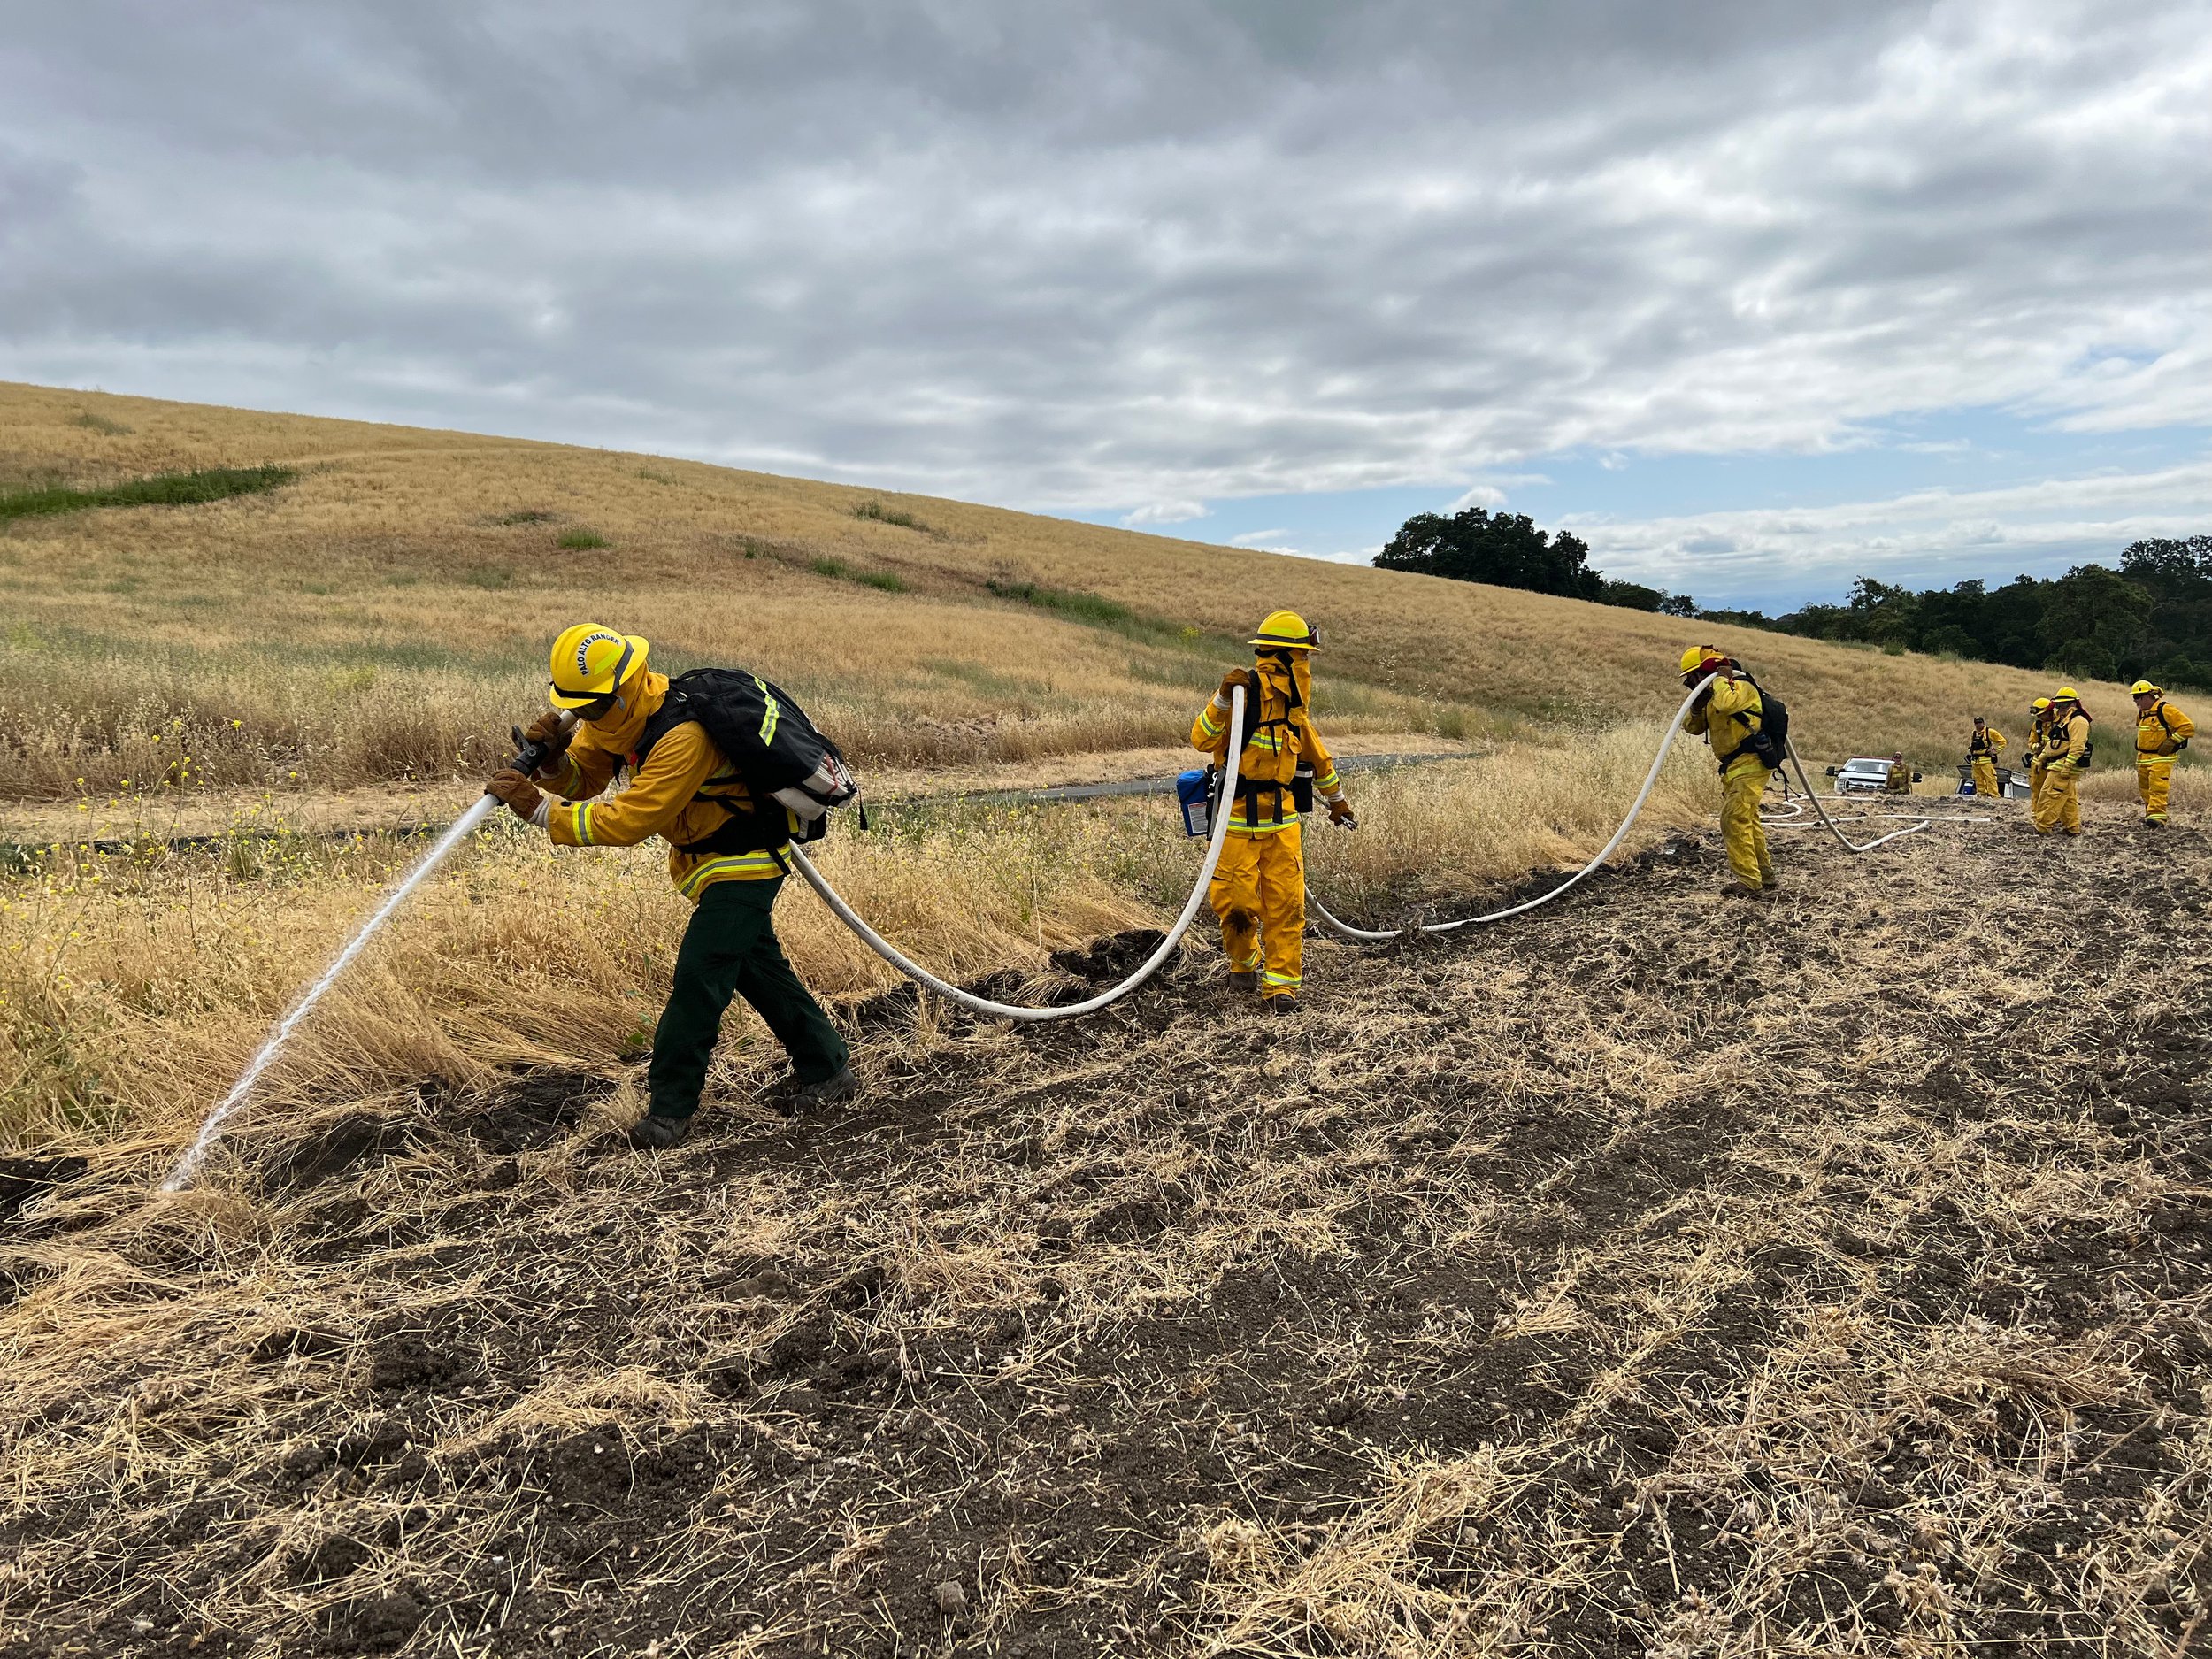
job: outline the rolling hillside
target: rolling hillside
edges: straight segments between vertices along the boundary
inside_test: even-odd
[[[586,615],[646,633],[664,664],[740,660],[787,683],[869,764],[939,767],[1177,742],[1199,694],[1265,608],[1295,605],[1325,628],[1324,706],[1334,728],[1487,738],[1664,715],[1678,696],[1671,663],[1685,643],[1705,637],[1739,652],[1791,699],[1808,757],[1901,748],[1931,769],[1955,761],[1971,713],[1990,712],[2015,728],[2040,678],[1990,665],[1878,653],[1404,574],[1223,548],[946,501],[557,445],[12,385],[0,386],[0,489],[107,484],[211,468],[277,465],[290,474],[281,488],[201,504],[120,506],[0,519],[0,588],[10,617],[0,654],[0,796],[55,799],[150,780],[299,787],[480,772],[511,718],[533,706],[546,639]],[[2117,687],[2085,688],[2107,720],[2127,711]]]

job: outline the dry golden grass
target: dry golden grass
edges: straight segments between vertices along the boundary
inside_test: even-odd
[[[1753,914],[1712,897],[1717,853],[1701,837],[1512,930],[1374,958],[1316,945],[1313,1005],[1288,1028],[1192,975],[1102,1020],[1055,1032],[948,1034],[926,1020],[864,1047],[875,1091],[849,1118],[785,1127],[742,1098],[717,1097],[701,1140],[645,1160],[599,1143],[600,1125],[635,1103],[623,1071],[546,1073],[480,1094],[392,1087],[265,1115],[221,1182],[180,1204],[142,1203],[160,1147],[122,1148],[0,1240],[15,1302],[0,1310],[0,1641],[89,1650],[858,1655],[931,1652],[1366,1656],[2185,1655],[2207,1629],[2212,1204],[2199,1087],[2211,858],[2202,831],[2130,832],[2124,808],[2092,806],[2092,841],[2056,849],[1993,826],[1859,862],[1814,839],[1785,852],[1786,897]],[[1943,927],[2016,879],[2024,856],[2060,927]],[[449,886],[512,894],[495,847]]]
[[[2132,829],[2128,771],[2093,773],[2085,843],[2026,840],[2017,803],[1936,815],[1927,839],[1854,861],[1808,825],[1777,833],[1785,896],[1754,911],[1717,900],[1709,762],[1679,744],[1624,870],[1528,920],[1371,956],[1312,943],[1306,1011],[1287,1025],[1222,990],[1205,928],[1164,980],[1096,1020],[1011,1032],[881,996],[892,976],[795,887],[779,918],[801,972],[842,1004],[872,1091],[849,1119],[785,1127],[756,1098],[780,1065],[746,1014],[733,1018],[698,1140],[664,1160],[612,1148],[686,913],[652,852],[557,851],[501,827],[455,858],[296,1038],[202,1188],[155,1204],[146,1192],[261,1037],[415,849],[242,833],[207,855],[53,853],[0,886],[0,1147],[62,1183],[0,1210],[0,1651],[525,1653],[1446,1655],[2185,1655],[2212,1617],[2203,981],[2212,787],[2185,773],[2169,834]],[[436,817],[534,685],[543,638],[577,611],[604,611],[695,660],[738,657],[788,680],[876,764],[1036,783],[1086,749],[1171,744],[1263,590],[1322,621],[1339,729],[1479,733],[1486,756],[1354,782],[1363,832],[1312,831],[1315,890],[1363,921],[1432,913],[1594,852],[1642,779],[1683,630],[1659,618],[671,462],[25,388],[2,388],[0,477],[96,480],[223,462],[287,461],[308,476],[275,497],[14,525],[1,535],[0,790],[151,835],[200,821],[344,820],[356,805],[278,787],[417,776],[413,803]],[[1198,856],[1150,800],[1066,810],[943,805],[828,844],[825,868],[881,929],[943,972],[1034,995],[1065,983],[1053,952],[1171,912]],[[1906,746],[1941,787],[1974,698],[2025,700],[2026,676],[1752,635],[1724,636],[1791,699],[1809,757]],[[1079,618],[992,596],[992,579],[1105,595],[1141,614]],[[580,525],[616,543],[588,556],[550,546]],[[1992,926],[1989,895],[2018,893],[2020,925]],[[853,516],[871,498],[927,528]]]
[[[58,1149],[160,1135],[180,1143],[297,991],[311,982],[419,846],[241,836],[212,853],[55,853],[0,891],[0,1144]],[[502,822],[415,899],[367,966],[304,1027],[263,1094],[274,1116],[431,1077],[456,1087],[483,1087],[503,1066],[604,1066],[649,1036],[688,908],[669,890],[657,851],[557,850]],[[866,837],[840,831],[819,859],[826,874],[879,930],[948,977],[1046,972],[1050,954],[1105,933],[1171,918],[1199,862],[1164,799],[1070,809],[948,805],[895,815]],[[1316,886],[1337,902],[1436,902],[1557,862],[1579,864],[1603,845],[1640,782],[1658,729],[1627,726],[1571,752],[1516,744],[1490,757],[1359,779],[1362,832],[1311,831]],[[779,922],[802,975],[826,996],[856,997],[902,982],[794,882]],[[1686,744],[1630,850],[1714,810],[1715,787]],[[762,1059],[750,1016],[736,1016],[748,1034],[725,1049],[733,1079],[750,1079]]]
[[[0,476],[91,483],[163,470],[276,460],[303,471],[285,490],[196,508],[111,510],[15,522],[1,529],[0,797],[55,798],[165,778],[216,785],[316,785],[479,772],[497,757],[499,733],[534,704],[546,641],[565,623],[589,615],[646,633],[671,664],[740,660],[782,680],[871,764],[974,764],[1176,741],[1196,694],[1238,655],[1256,609],[1293,603],[1325,627],[1321,704],[1335,730],[1413,730],[1483,737],[1666,712],[1679,694],[1671,666],[1686,641],[1707,638],[1739,652],[1793,703],[1808,751],[1830,758],[1903,747],[1924,768],[1955,760],[1975,711],[2013,726],[2041,679],[1986,665],[1884,655],[1501,590],[1172,540],[949,502],[560,446],[6,385],[0,388]],[[993,595],[991,583],[1099,597],[1127,614],[1058,611]],[[2085,687],[2108,722],[2128,712],[2116,687]],[[588,526],[611,547],[565,551],[559,536]],[[873,503],[926,528],[855,516]]]

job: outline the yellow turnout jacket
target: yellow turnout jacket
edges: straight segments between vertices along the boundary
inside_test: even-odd
[[[1340,793],[1342,786],[1336,764],[1310,718],[1310,667],[1302,657],[1289,666],[1271,657],[1259,659],[1254,668],[1256,687],[1247,692],[1245,724],[1248,735],[1239,760],[1240,794],[1229,806],[1231,832],[1263,835],[1299,820],[1290,785],[1302,762],[1313,772],[1315,789],[1326,797]],[[1225,765],[1230,710],[1217,695],[1199,712],[1189,737],[1194,748],[1210,756],[1217,765]]]
[[[1732,672],[1724,672],[1686,718],[1684,729],[1693,735],[1704,735],[1723,773],[1743,750],[1750,734],[1761,729],[1764,709],[1758,690],[1747,680],[1738,680]]]
[[[753,804],[747,786],[697,722],[685,722],[666,732],[634,771],[627,788],[603,799],[618,772],[630,764],[648,720],[661,706],[669,687],[666,676],[649,670],[625,685],[615,707],[604,718],[580,724],[565,757],[540,780],[552,794],[564,798],[551,806],[547,830],[556,845],[630,846],[658,833],[670,842],[670,878],[680,894],[695,902],[707,887],[720,881],[770,879],[783,875],[785,842],[774,849],[724,854],[684,852],[683,845],[706,840]],[[788,823],[787,810],[772,801],[766,809]]]
[[[2139,716],[2135,746],[2139,757],[2149,758],[2168,757],[2177,755],[2195,732],[2193,720],[2162,695],[2148,712]]]
[[[2048,735],[2044,759],[2047,766],[2055,766],[2064,763],[2078,763],[2090,743],[2092,722],[2086,715],[2078,710],[2063,721],[2054,720]]]

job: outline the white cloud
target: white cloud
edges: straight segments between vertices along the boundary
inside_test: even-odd
[[[468,6],[151,7],[128,0],[18,8],[0,61],[0,375],[609,443],[1044,507],[1141,507],[1130,524],[1187,523],[1222,496],[1386,487],[1513,488],[1507,469],[1528,456],[1836,449],[1864,444],[1870,425],[1966,407],[1993,407],[2082,434],[2212,420],[2212,44],[2202,0],[1870,0],[1853,7],[1603,0],[1547,8],[1388,0],[1356,6],[1087,0],[1047,8],[974,0],[884,9],[856,0],[479,0]]]
[[[1269,548],[1281,542],[1291,533],[1282,527],[1245,533],[1230,538],[1230,545],[1244,548]]]
[[[1169,525],[1189,522],[1210,516],[1210,511],[1203,503],[1192,501],[1160,501],[1144,505],[1125,515],[1121,521],[1124,526],[1134,527]]]
[[[1503,506],[1509,498],[1503,490],[1489,484],[1477,484],[1465,491],[1447,507],[1446,513],[1454,515],[1477,507],[1494,510]]]
[[[1758,605],[1762,594],[1780,594],[1786,602],[1811,594],[1839,595],[1852,580],[1863,575],[1918,586],[1944,586],[1974,575],[2004,580],[2023,570],[2041,574],[2080,562],[2114,562],[2120,549],[2139,538],[2199,534],[2212,524],[2212,454],[2191,463],[2142,473],[2105,472],[1970,491],[1931,489],[1814,509],[1755,510],[1626,522],[1570,517],[1565,522],[1591,544],[1592,562],[1613,576],[1691,592],[1700,598]]]

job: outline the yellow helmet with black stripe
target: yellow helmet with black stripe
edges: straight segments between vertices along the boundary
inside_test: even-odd
[[[645,667],[649,643],[641,636],[625,635],[594,623],[572,626],[556,639],[550,655],[549,703],[555,707],[582,710],[611,699],[627,678]]]
[[[1262,623],[1257,633],[1248,643],[1256,648],[1319,649],[1317,632],[1310,627],[1301,615],[1289,610],[1279,610],[1270,613]]]

